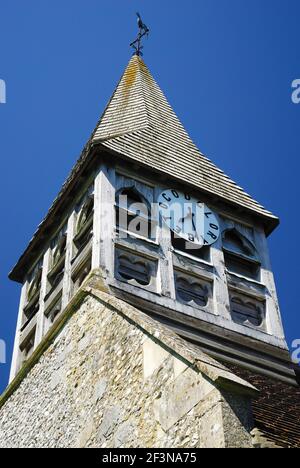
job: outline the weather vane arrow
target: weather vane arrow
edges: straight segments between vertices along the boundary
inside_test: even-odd
[[[136,40],[131,43],[130,46],[131,47],[135,50],[135,54],[138,56],[142,56],[143,55],[142,50],[143,48],[142,43],[142,39],[146,36],[148,37],[150,31],[143,21],[140,14],[136,12],[137,18],[137,22],[139,30],[138,36]]]

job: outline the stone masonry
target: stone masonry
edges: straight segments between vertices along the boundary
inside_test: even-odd
[[[257,393],[255,389],[193,346],[187,343],[140,311],[117,299],[103,290],[100,280],[93,273],[66,310],[56,329],[46,336],[43,342],[8,389],[0,401],[0,447],[88,447],[109,448],[166,447],[170,448],[209,447],[252,447],[251,397]]]

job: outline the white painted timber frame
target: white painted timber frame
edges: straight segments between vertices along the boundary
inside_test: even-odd
[[[237,334],[253,345],[255,341],[269,345],[282,350],[287,350],[277,297],[275,284],[270,261],[267,242],[263,228],[259,225],[251,226],[231,220],[226,221],[223,214],[219,215],[220,225],[223,231],[236,224],[248,237],[252,230],[254,234],[253,240],[261,261],[261,282],[252,282],[246,278],[239,279],[245,288],[252,284],[250,293],[261,300],[261,291],[265,290],[266,312],[266,325],[265,330],[248,327],[233,322],[230,311],[228,276],[225,266],[222,242],[222,235],[211,248],[211,261],[207,262],[200,259],[190,259],[188,255],[182,257],[174,252],[169,231],[159,220],[158,213],[154,215],[156,239],[152,240],[132,236],[128,239],[118,239],[116,233],[116,215],[115,211],[116,193],[123,188],[134,187],[151,205],[157,198],[159,193],[166,188],[159,183],[149,180],[141,174],[129,173],[102,163],[94,177],[94,209],[92,251],[92,269],[100,269],[111,290],[133,302],[147,303],[150,309],[158,308],[179,315],[183,322],[191,323],[195,320],[223,330],[223,334]],[[115,268],[115,250],[118,246],[125,248],[133,254],[152,259],[158,263],[155,291],[144,289],[117,279]],[[174,271],[180,267],[185,274],[205,279],[213,284],[212,300],[208,308],[195,308],[177,301],[174,277]],[[75,209],[76,203],[84,193],[83,189],[76,198],[67,218],[67,236],[65,266],[63,282],[62,310],[67,306],[72,297],[72,267],[73,241],[75,232],[76,214]],[[43,260],[43,270],[35,344],[36,348],[45,334],[45,305],[44,301],[47,285],[47,276],[49,271],[50,251],[49,247],[51,239],[47,239]],[[23,311],[26,303],[27,279],[22,289],[10,377],[10,381],[14,378],[20,367],[20,331],[23,321]],[[210,206],[218,214],[218,207]],[[238,219],[237,213],[233,213],[235,219]]]
[[[17,373],[19,369],[20,361],[19,363],[20,357],[20,336],[24,313],[24,308],[26,303],[28,284],[27,280],[22,287],[18,314],[16,331],[14,345],[12,360],[9,379],[9,383],[11,383]]]

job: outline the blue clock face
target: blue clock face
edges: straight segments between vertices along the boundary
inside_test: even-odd
[[[187,241],[198,245],[201,247],[211,245],[218,240],[220,233],[220,229],[217,217],[205,204],[192,196],[188,193],[184,193],[177,190],[167,189],[161,193],[158,200],[159,210],[165,224],[179,237]]]

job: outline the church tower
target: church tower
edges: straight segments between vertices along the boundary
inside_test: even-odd
[[[65,313],[95,273],[102,290],[111,298],[139,311],[160,329],[168,330],[190,349],[198,349],[211,362],[217,362],[237,377],[262,392],[268,382],[272,382],[274,394],[279,387],[299,396],[297,403],[300,409],[300,396],[295,367],[291,363],[283,329],[269,253],[267,238],[279,224],[279,220],[237,185],[198,150],[188,135],[141,57],[133,55],[113,95],[73,170],[27,248],[10,274],[9,278],[22,284],[22,289],[11,371],[11,385],[22,376],[29,362],[46,348],[53,329],[63,322]],[[269,428],[269,422],[264,420],[260,425]]]

